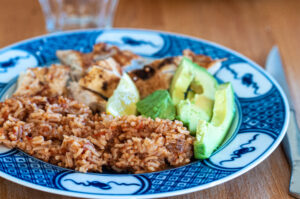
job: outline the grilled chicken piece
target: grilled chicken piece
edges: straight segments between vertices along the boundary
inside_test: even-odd
[[[42,67],[30,68],[24,73],[19,76],[16,93],[15,91],[14,96],[18,96],[22,95],[31,96],[38,95],[50,97],[64,95],[66,94],[66,85],[69,78],[70,68],[66,66],[58,65],[53,65],[50,67]]]
[[[79,84],[81,86],[85,88],[100,94],[105,97],[108,98],[112,95],[119,82],[121,77],[113,72],[113,71],[105,69],[105,68],[97,66],[92,66],[92,67],[89,71],[84,77],[80,79]]]
[[[200,55],[196,55],[195,53],[188,49],[187,49],[183,51],[183,56],[190,58],[192,61],[205,68],[208,69],[212,67],[217,64],[219,64],[226,59],[223,59],[213,60],[211,57],[199,54]]]
[[[139,91],[140,96],[141,100],[156,90],[161,89],[169,89],[171,82],[173,76],[183,56],[179,56],[175,57],[170,57],[156,60],[140,69],[134,70],[129,73]],[[209,57],[204,55],[196,55],[190,50],[183,51],[184,56],[188,57],[199,65],[208,69],[212,68],[216,65],[220,65],[223,60],[213,60]]]
[[[144,66],[142,69],[132,70],[134,71],[129,72],[130,77],[131,77],[139,91],[140,97],[142,99],[152,93],[156,90],[161,89],[168,89],[172,78],[176,70],[178,65],[180,62],[181,58],[177,57],[169,57],[171,58],[167,58],[156,60],[149,64]]]
[[[131,60],[140,58],[139,56],[129,51],[125,50],[121,50],[115,46],[109,46],[104,43],[99,43],[94,46],[93,51],[89,53],[82,53],[78,51],[70,50],[57,50],[56,54],[59,60],[64,64],[70,66],[72,70],[71,75],[74,80],[78,80],[87,73],[90,67],[94,65],[98,65],[98,61],[110,58],[121,67],[131,64]]]
[[[95,45],[94,46],[93,54],[94,56],[93,58],[96,60],[106,59],[106,58],[111,56],[116,62],[120,64],[121,67],[131,64],[131,60],[136,59],[140,59],[140,56],[137,55],[130,51],[126,50],[120,50],[118,47],[114,46],[109,46],[105,43],[99,43]],[[105,53],[106,57],[102,57]]]
[[[93,92],[88,90],[81,87],[78,82],[75,82],[73,81],[69,83],[68,88],[68,97],[72,98],[78,102],[82,103],[88,106],[95,112],[105,112],[106,108],[106,105],[107,101],[97,94]]]
[[[73,79],[78,80],[84,73],[84,71],[86,71],[92,62],[90,58],[90,56],[87,56],[84,54],[74,50],[60,50],[56,51],[56,54],[59,59],[63,64],[71,67],[71,75]]]
[[[120,66],[113,58],[109,57],[109,58],[102,60],[96,61],[95,65],[93,66],[98,66],[102,68],[110,71],[114,73],[115,75],[120,76],[122,75],[122,68]]]

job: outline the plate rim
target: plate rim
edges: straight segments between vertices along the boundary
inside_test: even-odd
[[[118,28],[102,29],[96,28],[94,29],[84,29],[72,30],[40,35],[16,42],[7,46],[0,48],[0,51],[4,51],[15,47],[16,46],[41,39],[57,36],[75,33],[84,33],[112,31],[129,31],[134,32],[136,31],[143,32],[159,33],[167,35],[190,39],[204,43],[228,52],[244,60],[257,70],[271,82],[278,90],[283,101],[285,112],[285,120],[282,127],[281,131],[271,147],[253,162],[247,166],[227,176],[216,181],[212,182],[202,185],[184,189],[180,190],[172,191],[161,193],[156,193],[137,195],[110,195],[76,193],[71,191],[54,189],[31,183],[9,175],[1,171],[0,172],[0,176],[14,183],[41,191],[61,195],[76,197],[97,198],[103,196],[106,198],[128,198],[128,196],[132,198],[143,198],[147,197],[156,198],[181,195],[194,192],[203,190],[229,181],[237,177],[242,175],[255,167],[267,158],[278,146],[281,142],[286,133],[290,117],[290,112],[289,114],[290,107],[286,96],[281,87],[273,77],[258,64],[254,61],[242,54],[223,45],[219,44],[215,42],[189,35],[171,32],[152,29],[134,28]]]

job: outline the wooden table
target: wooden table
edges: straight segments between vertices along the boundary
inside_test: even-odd
[[[186,34],[206,39],[219,43],[242,53],[259,64],[264,65],[267,54],[273,45],[278,45],[280,49],[295,103],[300,105],[300,94],[297,90],[300,83],[300,69],[299,65],[300,61],[300,1],[294,0],[197,0],[120,0],[115,19],[115,27],[125,27],[155,29]],[[291,198],[288,194],[288,190],[290,174],[289,166],[284,155],[282,148],[278,147],[265,161],[247,173],[233,180],[215,187],[202,191],[175,197],[171,199],[193,198]],[[37,0],[0,0],[0,47],[28,38],[46,33],[44,26],[43,16]],[[67,197],[46,193],[21,186],[0,177],[0,198],[13,199],[21,198],[26,199],[67,199]],[[298,118],[300,118],[300,106],[297,106]]]

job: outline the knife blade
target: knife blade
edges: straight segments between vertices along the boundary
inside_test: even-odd
[[[290,105],[290,119],[289,124],[286,135],[283,140],[283,146],[291,167],[291,177],[289,190],[291,195],[295,197],[300,198],[300,133],[297,121],[294,107],[290,93],[287,81],[286,80],[285,73],[283,68],[278,46],[273,47],[268,56],[266,63],[266,71],[270,73],[278,82],[285,93],[287,97],[288,101]]]

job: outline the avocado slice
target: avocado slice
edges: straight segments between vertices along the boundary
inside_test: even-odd
[[[153,119],[158,118],[165,119],[174,120],[176,115],[176,107],[175,107],[171,98],[168,91],[166,90],[156,90],[156,91],[137,103],[137,108],[138,112],[142,114],[143,116],[150,117]]]
[[[210,117],[208,114],[196,105],[192,103],[190,103],[192,102],[188,99],[184,100],[181,100],[177,106],[177,119],[183,122],[184,125],[188,127],[189,130],[191,135],[195,135],[196,133],[197,126],[199,119],[209,121]]]
[[[192,69],[191,68],[191,64],[189,59],[184,57],[181,61],[175,73],[171,83],[170,89],[170,93],[174,104],[177,105],[180,101],[185,99],[185,94],[188,89],[189,85],[190,85],[194,78],[194,74]]]
[[[190,90],[191,90],[196,94],[201,94],[206,97],[213,100],[215,97],[215,92],[218,86],[218,84],[215,78],[204,68],[196,64],[189,60],[191,67],[194,72],[195,75],[193,80],[190,85]]]
[[[194,63],[188,58],[184,57],[181,62],[178,69],[177,69],[171,84],[170,91],[173,101],[176,106],[177,110],[177,119],[181,120],[188,128],[193,136],[196,132],[196,128],[199,120],[211,121],[213,107],[216,88],[218,87],[218,84],[214,77],[204,68]]]
[[[209,158],[215,149],[221,144],[227,133],[233,120],[235,114],[234,101],[234,94],[233,89],[231,83],[226,83],[220,85],[216,91],[215,96],[215,100],[213,110],[213,114],[211,122],[208,122],[204,120],[200,120],[198,123],[196,135],[196,140],[194,143],[194,155],[196,159],[204,159]]]
[[[195,76],[193,80],[190,85],[190,89],[188,92],[187,96],[191,101],[194,104],[201,109],[211,118],[212,114],[214,101],[215,97],[215,93],[218,86],[218,84],[215,78],[209,73],[207,71],[205,68],[201,67],[194,63],[190,61],[191,68],[194,70]]]
[[[187,100],[188,98],[191,102],[193,104],[199,109],[200,109],[207,115],[208,119],[203,119],[209,122],[212,116],[214,101],[214,99],[211,99],[207,97],[202,94],[194,94],[196,93],[192,91],[188,91]]]
[[[218,85],[216,79],[209,73],[208,73],[206,69],[192,62],[189,58],[183,57],[183,58],[176,71],[171,83],[170,89],[170,93],[172,98],[175,105],[177,105],[180,101],[185,99],[185,95],[189,87],[192,92],[196,94],[201,94],[209,99],[214,100],[215,91]]]

